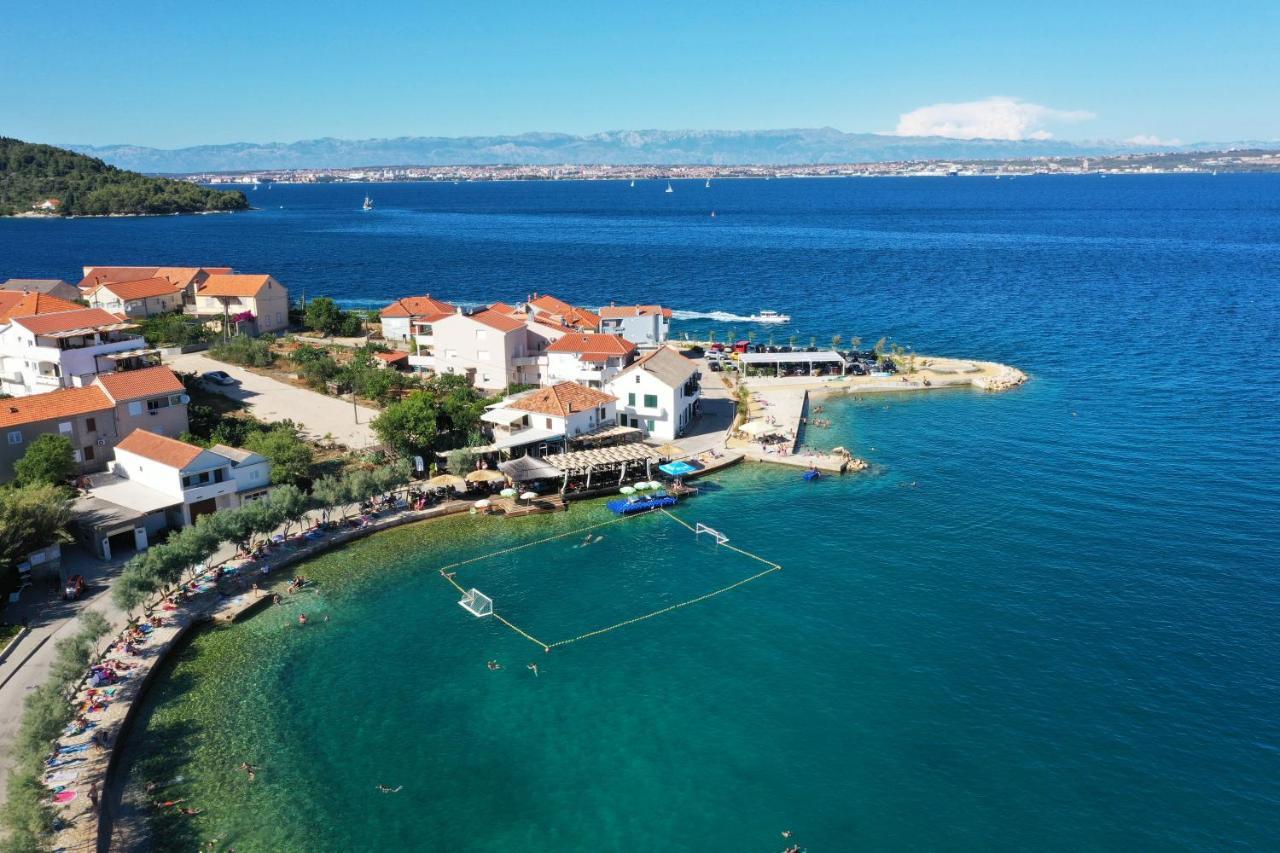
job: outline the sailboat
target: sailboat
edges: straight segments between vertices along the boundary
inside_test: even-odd
[[[710,179],[707,179],[705,183],[705,188],[710,188],[711,186]]]
[[[665,193],[673,193],[674,191],[671,185],[670,181],[668,181],[667,186],[665,190]]]
[[[633,188],[635,187],[635,182],[634,178],[630,180],[630,187]]]
[[[363,206],[363,210],[366,211],[372,210],[374,205],[370,197],[367,194],[364,199]]]

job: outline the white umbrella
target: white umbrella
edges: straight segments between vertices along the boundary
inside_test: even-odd
[[[753,420],[742,424],[738,429],[741,432],[748,435],[759,437],[777,432],[777,427],[762,420]]]
[[[658,489],[662,488],[662,484],[658,481],[654,480],[648,483],[650,489]]]
[[[501,490],[499,494],[503,497],[509,498],[517,495],[517,490],[513,488],[508,487]]]
[[[482,499],[477,501],[473,505],[475,508],[480,509],[488,508],[492,503],[487,499]]]
[[[538,494],[530,491],[530,492],[521,493],[520,498],[526,501],[531,501],[537,498]]]
[[[630,495],[635,493],[636,489],[634,487],[627,485],[629,486],[622,486],[619,490],[620,493],[624,495]]]
[[[647,490],[651,487],[647,481],[641,481],[634,484],[634,488],[637,490]]]

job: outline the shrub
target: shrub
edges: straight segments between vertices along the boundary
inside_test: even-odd
[[[270,366],[274,360],[270,340],[266,338],[252,338],[245,335],[237,335],[210,348],[209,353],[213,358],[235,364],[258,367]]]

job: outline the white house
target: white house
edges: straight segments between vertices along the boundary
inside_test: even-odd
[[[146,317],[183,310],[184,290],[163,277],[152,277],[133,281],[109,282],[98,286],[88,293],[87,300],[91,307],[101,308],[112,313],[134,317]]]
[[[431,366],[440,374],[465,375],[473,386],[485,390],[500,390],[513,383],[530,384],[537,383],[539,375],[538,354],[530,352],[526,322],[523,317],[508,315],[491,308],[468,314],[460,310],[433,323],[433,337],[434,358]]]
[[[636,345],[625,339],[614,335],[572,332],[563,335],[546,348],[546,366],[542,376],[542,383],[575,382],[597,389],[603,387],[632,361],[637,351]]]
[[[130,333],[137,325],[96,307],[10,318],[7,324],[0,322],[0,391],[17,397],[54,390],[60,387],[80,387],[90,384],[99,373],[111,372],[123,366],[139,366],[155,356],[141,336]]]
[[[657,345],[666,341],[668,337],[672,310],[658,305],[644,305],[622,306],[610,305],[599,310],[600,332],[620,336],[638,345]]]
[[[525,309],[531,316],[540,317],[577,330],[587,332],[594,332],[599,329],[600,317],[586,309],[574,306],[555,297],[545,294],[540,295],[535,293],[530,295],[525,304]]]
[[[433,342],[432,323],[456,311],[455,306],[427,295],[420,297],[407,297],[400,299],[381,309],[379,314],[383,338],[389,341],[413,342],[415,355],[429,355]]]
[[[609,382],[607,389],[618,401],[618,416],[621,425],[642,428],[649,438],[671,440],[683,433],[697,414],[700,398],[700,375],[695,364],[669,346],[663,346],[638,359]]]
[[[230,460],[232,465],[232,476],[236,486],[237,505],[265,497],[270,492],[270,461],[256,452],[221,444],[211,446],[210,451]]]
[[[566,440],[616,423],[616,399],[610,394],[570,382],[563,382],[552,386],[516,394],[490,407],[481,417],[489,425],[493,435],[493,442],[485,451],[511,451],[526,446],[533,455],[545,455],[550,448],[560,445]]]

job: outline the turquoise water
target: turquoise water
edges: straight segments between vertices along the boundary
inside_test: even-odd
[[[331,618],[297,630],[289,608],[198,637],[159,684],[129,745],[132,780],[184,778],[172,789],[207,810],[193,821],[157,821],[164,847],[219,837],[238,850],[781,850],[783,828],[810,850],[1273,850],[1280,835],[1280,535],[1280,429],[1280,179],[1270,175],[1159,178],[716,182],[711,190],[680,183],[675,194],[620,182],[376,187],[377,214],[358,212],[365,187],[279,187],[269,193],[285,207],[239,216],[60,222],[0,221],[0,255],[10,276],[73,275],[81,263],[206,262],[273,271],[292,288],[372,301],[423,289],[456,300],[514,299],[533,289],[575,300],[656,300],[682,310],[676,331],[747,332],[744,322],[697,315],[788,310],[797,335],[890,336],[921,351],[1009,361],[1032,375],[1028,386],[999,396],[959,391],[826,402],[834,427],[808,436],[815,445],[843,444],[874,463],[869,474],[804,484],[792,470],[736,468],[678,511],[785,565],[785,570],[698,605],[545,655],[509,630],[464,614],[436,566],[597,519],[598,508],[508,523],[464,519],[397,531],[334,554],[306,572],[322,581],[311,611]],[[750,571],[750,567],[681,545],[673,525],[617,524],[597,547],[539,546],[511,560],[460,572],[535,635],[550,642]],[[246,759],[264,767],[252,787],[233,768]]]

